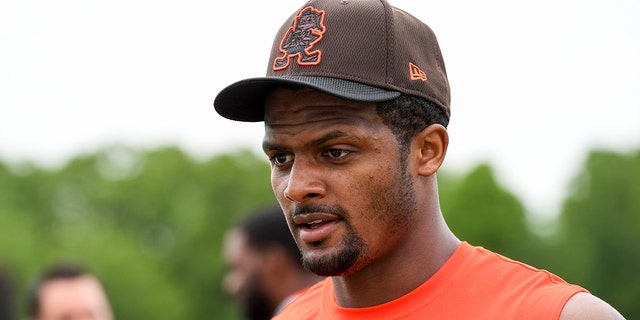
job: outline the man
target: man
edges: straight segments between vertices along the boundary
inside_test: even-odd
[[[273,190],[284,212],[292,233],[302,253],[305,267],[327,279],[312,287],[283,310],[275,319],[618,319],[623,317],[606,302],[548,272],[536,269],[458,239],[447,226],[440,209],[436,173],[444,161],[448,145],[447,127],[450,116],[450,91],[443,59],[435,36],[429,27],[408,13],[392,7],[384,0],[312,0],[291,16],[276,35],[266,77],[242,80],[223,89],[214,100],[216,111],[226,118],[242,121],[265,121],[263,148],[271,163]],[[300,38],[296,49],[283,48],[284,38],[301,23],[311,30],[316,37]],[[318,57],[312,64],[304,58],[309,56]]]
[[[52,266],[37,282],[30,292],[27,308],[29,319],[39,320],[113,320],[112,311],[103,287],[95,276],[75,265],[66,264]]]
[[[303,268],[300,261],[301,255],[292,237],[280,206],[270,206],[259,209],[252,213],[242,222],[227,232],[224,243],[224,260],[230,268],[224,279],[224,286],[227,292],[238,301],[247,319],[256,320],[269,319],[278,312],[304,289],[318,282],[321,278]]]

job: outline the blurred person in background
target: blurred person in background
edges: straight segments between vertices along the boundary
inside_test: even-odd
[[[306,288],[318,282],[321,278],[303,268],[301,262],[301,254],[290,232],[280,206],[270,206],[261,208],[253,212],[239,224],[227,231],[224,239],[223,258],[228,266],[228,271],[224,278],[223,285],[227,293],[235,299],[248,320],[269,319]]]
[[[30,290],[27,303],[27,316],[32,320],[110,320],[114,318],[105,290],[97,277],[81,267],[73,264],[57,264],[46,270]]]
[[[10,272],[7,269],[0,267],[0,320],[11,320],[15,319],[15,299],[14,295],[15,289],[13,279]]]

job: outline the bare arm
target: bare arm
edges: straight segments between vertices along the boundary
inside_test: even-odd
[[[560,316],[560,320],[602,320],[606,319],[615,320],[624,320],[625,318],[616,310],[606,302],[593,295],[586,293],[579,293],[575,295],[566,303]]]

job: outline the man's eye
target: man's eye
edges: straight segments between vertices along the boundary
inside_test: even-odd
[[[328,149],[326,153],[329,157],[335,159],[339,159],[344,157],[349,154],[349,151],[340,149]]]
[[[292,159],[288,154],[284,153],[276,153],[278,154],[274,154],[270,159],[271,162],[276,165],[282,165],[287,163],[287,162],[292,160]]]

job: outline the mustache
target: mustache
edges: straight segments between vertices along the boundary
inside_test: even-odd
[[[339,206],[326,205],[322,204],[316,204],[304,205],[297,203],[295,206],[291,218],[302,214],[313,213],[328,213],[336,216],[340,218],[347,216],[346,211]]]

